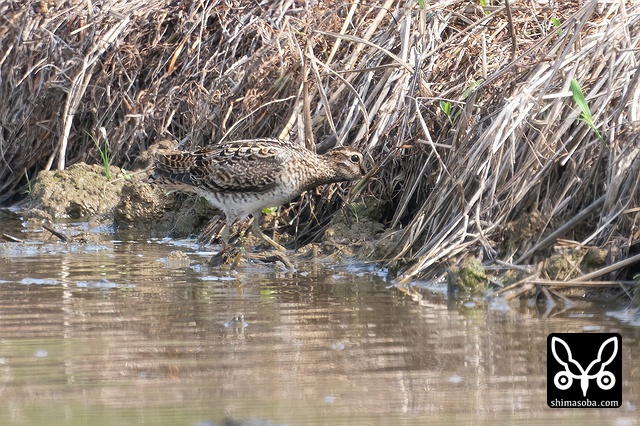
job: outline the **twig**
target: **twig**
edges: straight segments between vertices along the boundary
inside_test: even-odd
[[[68,238],[63,234],[57,231],[47,224],[42,224],[43,228],[48,231],[52,234],[58,238],[63,242],[68,242]]]
[[[639,284],[635,281],[592,281],[583,279],[581,277],[573,280],[568,281],[552,280],[547,280],[535,279],[527,281],[532,284],[539,285],[547,287],[616,287],[622,284]]]
[[[511,47],[511,61],[515,61],[516,57],[517,45],[517,41],[515,28],[514,24],[509,0],[505,0],[505,5],[510,31],[511,38],[512,42]]]
[[[530,275],[530,276],[505,287],[500,289],[495,292],[497,294],[501,294],[514,289],[527,283],[534,279],[535,279],[535,275]]]
[[[640,262],[640,254],[631,257],[600,269],[596,271],[592,272],[571,280],[568,282],[581,282],[586,281],[602,276],[611,272],[633,264],[639,262]]]
[[[18,238],[5,233],[3,233],[2,236],[6,239],[12,242],[24,243],[24,241]]]

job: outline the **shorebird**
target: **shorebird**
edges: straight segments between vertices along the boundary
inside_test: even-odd
[[[278,250],[285,251],[285,248],[263,233],[259,225],[262,209],[282,205],[307,190],[325,184],[357,180],[365,174],[364,161],[361,153],[345,147],[336,147],[321,156],[296,143],[273,139],[254,139],[227,142],[191,151],[157,150],[154,157],[154,168],[151,181],[171,191],[193,192],[205,198],[226,215],[226,225],[221,235],[224,247],[228,246],[230,229],[234,222],[245,219],[250,213],[254,217],[252,232]]]

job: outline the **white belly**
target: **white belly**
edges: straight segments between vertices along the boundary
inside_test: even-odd
[[[286,193],[277,187],[271,190],[261,193],[227,193],[223,194],[207,192],[195,187],[196,193],[208,200],[213,206],[224,212],[228,219],[239,220],[252,213],[259,213],[262,209],[281,205],[289,201],[291,197]]]

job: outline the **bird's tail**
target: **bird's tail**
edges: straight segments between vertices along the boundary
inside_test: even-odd
[[[153,158],[153,171],[149,178],[149,182],[168,189],[173,190],[190,191],[193,185],[192,176],[191,172],[194,165],[194,158],[192,154],[188,152],[173,150],[157,149]]]

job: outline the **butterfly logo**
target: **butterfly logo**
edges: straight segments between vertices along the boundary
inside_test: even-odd
[[[573,357],[571,350],[566,342],[559,337],[553,336],[551,342],[551,346],[553,355],[557,362],[564,367],[564,370],[557,373],[554,378],[554,384],[558,390],[565,390],[571,387],[574,379],[579,380],[583,395],[585,398],[588,389],[590,380],[595,379],[598,386],[603,390],[610,390],[615,385],[616,381],[614,374],[604,369],[613,361],[617,354],[618,350],[618,341],[616,337],[612,337],[603,342],[599,349],[597,358],[590,363],[587,368],[583,368]],[[611,356],[605,361],[602,360],[605,349],[608,345],[613,345]],[[571,366],[574,366],[580,374],[576,374],[571,371]],[[567,355],[567,359],[563,361],[563,355]],[[564,349],[559,351],[561,347]]]

